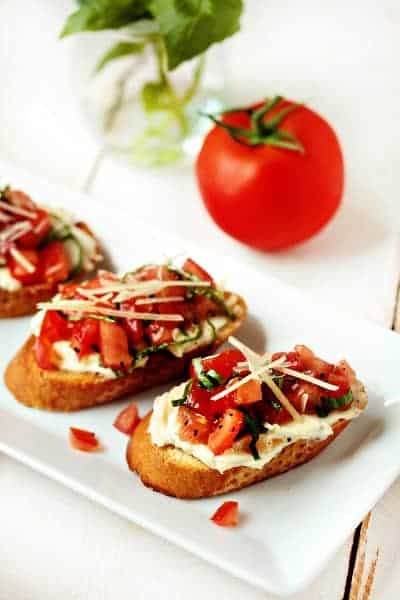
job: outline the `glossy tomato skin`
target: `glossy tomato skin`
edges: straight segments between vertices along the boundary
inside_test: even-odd
[[[113,425],[117,430],[126,435],[131,436],[136,428],[140,421],[140,418],[138,414],[138,409],[136,403],[132,403],[126,407],[119,413],[114,422]]]
[[[224,527],[234,527],[238,525],[239,519],[239,503],[236,501],[225,501],[216,511],[211,518],[211,519],[216,525]]]
[[[326,224],[336,211],[342,198],[344,183],[344,166],[342,152],[337,138],[333,130],[325,120],[309,108],[300,106],[286,116],[279,128],[295,136],[304,148],[304,153],[275,147],[268,145],[251,146],[235,141],[228,132],[217,126],[212,129],[206,138],[197,160],[196,169],[201,194],[206,207],[214,221],[228,234],[247,245],[266,251],[275,251],[283,249],[310,238]],[[244,112],[225,114],[224,121],[232,125],[249,128],[250,124],[249,116]],[[269,115],[269,119],[290,102],[283,101]]]

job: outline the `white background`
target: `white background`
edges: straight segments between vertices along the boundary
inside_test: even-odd
[[[202,208],[191,171],[130,171],[106,156],[93,167],[100,148],[83,119],[75,86],[76,48],[74,40],[57,41],[57,34],[72,3],[62,0],[1,0],[0,13],[0,156],[34,172],[78,190],[90,180],[90,193],[109,196],[112,206],[134,222],[135,215],[150,219],[156,224],[206,244],[217,251],[238,256],[347,308],[362,313],[383,324],[390,325],[399,270],[399,255],[396,235],[400,222],[397,187],[400,128],[400,81],[398,73],[400,44],[400,5],[394,1],[313,1],[309,0],[249,1],[242,32],[225,44],[226,74],[233,102],[254,100],[276,91],[306,102],[326,116],[336,128],[343,144],[347,168],[346,202],[334,222],[312,241],[288,253],[267,257],[242,247],[217,230]],[[166,598],[267,598],[264,594],[117,517],[0,455],[1,512],[0,517],[0,600],[93,599]],[[349,545],[344,546],[321,578],[295,600],[340,599],[343,593]],[[394,567],[387,572],[378,600],[397,599]],[[384,499],[383,523],[390,506],[391,495]]]

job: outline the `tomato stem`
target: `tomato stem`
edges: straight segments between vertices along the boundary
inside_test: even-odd
[[[296,103],[292,103],[279,111],[271,118],[266,120],[266,116],[283,100],[283,96],[276,96],[271,99],[267,99],[262,106],[256,109],[249,107],[225,111],[219,114],[225,115],[237,112],[245,112],[250,118],[250,127],[248,128],[234,126],[218,118],[214,114],[206,113],[200,113],[212,120],[216,126],[220,127],[229,133],[234,140],[245,145],[250,146],[269,145],[297,152],[304,153],[304,148],[299,140],[292,134],[284,130],[279,129],[284,119],[287,115],[302,106]]]

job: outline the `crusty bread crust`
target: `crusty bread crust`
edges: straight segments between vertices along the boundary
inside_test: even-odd
[[[130,394],[138,393],[155,386],[172,381],[184,375],[191,358],[213,352],[233,334],[246,316],[246,306],[243,300],[238,297],[237,304],[240,310],[236,321],[230,321],[219,333],[218,337],[213,344],[202,347],[178,359],[168,352],[159,352],[152,355],[144,367],[135,369],[128,375],[111,379],[95,374],[41,369],[36,362],[33,348],[35,340],[34,335],[29,338],[9,364],[5,372],[4,380],[8,388],[18,401],[26,406],[57,411],[73,411],[109,402]]]
[[[185,453],[180,449],[173,446],[158,447],[152,444],[151,437],[148,430],[151,415],[151,411],[139,424],[127,446],[126,458],[130,469],[138,473],[143,483],[154,490],[175,497],[189,499],[208,497],[235,491],[260,481],[265,480],[301,465],[315,457],[339,435],[350,422],[343,419],[333,425],[333,434],[324,440],[299,440],[287,446],[274,458],[261,469],[254,469],[247,467],[235,467],[222,473],[207,466],[196,458]]]
[[[0,288],[0,318],[10,318],[24,316],[34,314],[37,310],[36,305],[40,302],[45,302],[49,300],[56,294],[58,287],[58,283],[42,283],[44,284],[30,285],[23,286],[13,292]],[[78,225],[94,238],[94,234],[86,224],[78,221]],[[88,274],[82,273],[77,278],[78,281],[82,276]],[[100,246],[97,240],[97,248],[100,253]]]
[[[36,306],[38,302],[44,302],[53,297],[57,290],[57,283],[45,283],[29,286],[23,286],[15,291],[11,292],[0,288],[0,318],[6,318],[17,317],[32,314],[36,312]]]

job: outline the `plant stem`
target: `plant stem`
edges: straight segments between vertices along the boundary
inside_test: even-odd
[[[154,38],[153,45],[155,55],[157,64],[159,79],[161,83],[163,83],[166,88],[171,99],[170,109],[174,114],[180,126],[182,137],[186,135],[189,127],[187,118],[184,111],[185,103],[178,97],[172,84],[168,76],[166,52],[163,40],[158,36]]]

